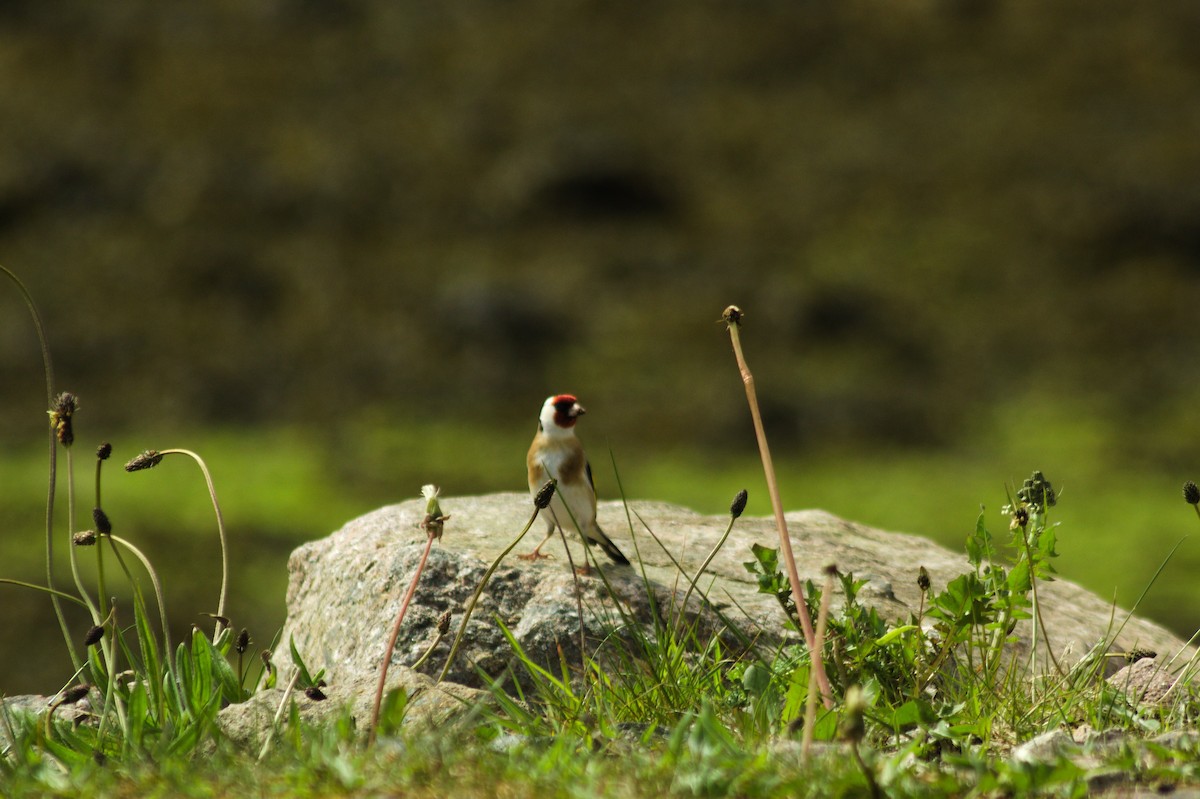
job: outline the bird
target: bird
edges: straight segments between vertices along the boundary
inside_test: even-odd
[[[621,566],[630,562],[598,525],[596,519],[597,502],[592,472],[582,445],[575,433],[576,422],[586,411],[573,394],[557,394],[547,398],[541,409],[537,431],[527,455],[528,486],[534,496],[551,477],[557,481],[557,489],[548,510],[546,536],[531,553],[519,557],[530,560],[547,557],[539,552],[555,531],[556,527],[577,530],[588,547],[598,544],[612,561]]]

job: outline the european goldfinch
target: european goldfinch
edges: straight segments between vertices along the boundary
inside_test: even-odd
[[[577,531],[588,546],[599,544],[612,561],[620,565],[627,565],[629,561],[600,528],[596,521],[596,496],[590,465],[574,429],[577,419],[586,411],[572,394],[563,394],[548,397],[541,410],[538,429],[527,455],[528,485],[533,495],[552,477],[557,480],[557,490],[547,511],[547,535],[532,552],[520,557],[532,560],[544,556],[538,551],[554,533],[556,526]]]

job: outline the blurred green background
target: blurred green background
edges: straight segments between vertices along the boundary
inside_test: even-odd
[[[233,542],[230,616],[265,646],[283,620],[287,552],[354,516],[438,481],[448,495],[524,488],[522,458],[544,396],[570,390],[591,410],[582,427],[604,499],[618,497],[613,460],[629,497],[673,500],[716,514],[745,486],[755,515],[770,513],[741,386],[719,314],[731,302],[746,310],[745,340],[789,508],[815,507],[959,547],[983,503],[995,531],[1006,488],[1039,468],[1061,489],[1060,572],[1129,607],[1177,541],[1200,531],[1179,486],[1200,476],[1200,372],[1196,365],[1200,289],[1200,7],[1192,2],[860,2],[384,2],[380,0],[230,0],[201,4],[139,0],[116,4],[23,1],[0,5],[0,261],[27,282],[45,317],[61,389],[81,396],[75,457],[80,526],[89,525],[94,446],[109,439],[117,451],[105,474],[104,503],[118,533],[141,544],[162,569],[177,629],[215,609],[219,575],[215,525],[198,469],[182,459],[130,476],[118,466],[144,448],[190,447],[209,460]],[[46,405],[33,328],[16,292],[0,287],[0,577],[42,578]],[[1,586],[7,611],[0,629],[0,692],[53,691],[71,675],[48,601],[28,591]],[[1200,624],[1199,546],[1186,539],[1140,608],[1185,636]]]

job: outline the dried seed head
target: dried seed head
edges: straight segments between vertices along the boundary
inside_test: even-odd
[[[92,529],[75,533],[72,540],[75,546],[93,546],[96,542],[96,533]]]
[[[73,394],[68,392],[63,392],[56,397],[52,408],[48,411],[51,425],[60,443],[65,447],[70,447],[73,443],[74,439],[72,418],[79,406],[77,397]]]
[[[91,687],[88,683],[82,683],[64,690],[59,697],[58,704],[72,704],[86,697]]]
[[[829,577],[833,577],[837,576],[839,572],[836,564],[832,563],[827,563],[822,570],[825,575]]]
[[[1158,657],[1156,651],[1140,648],[1134,648],[1128,652],[1126,658],[1128,663],[1134,663],[1143,659],[1150,659]]]
[[[1194,481],[1188,481],[1184,484],[1183,491],[1183,495],[1187,503],[1194,505],[1200,505],[1200,489]]]
[[[745,510],[748,500],[748,493],[746,489],[743,489],[738,492],[733,501],[730,508],[730,514],[733,519],[739,518]]]
[[[97,449],[97,458],[101,461],[107,460],[110,456],[112,451],[112,445],[108,442],[103,442]]]
[[[1012,521],[1010,525],[1012,529],[1028,527],[1029,519],[1029,510],[1024,504],[1015,508],[1012,513]]]
[[[305,689],[305,694],[310,700],[317,701],[324,701],[327,697],[326,695],[316,684]]]
[[[929,591],[931,586],[931,582],[929,574],[927,570],[924,566],[920,566],[917,579],[917,584],[922,593]]]
[[[251,644],[252,641],[247,629],[243,628],[239,634],[235,642],[235,651],[239,654],[244,654]]]
[[[152,468],[161,462],[163,455],[155,450],[146,450],[126,463],[124,468],[128,472],[132,472]]]
[[[734,305],[730,305],[723,311],[722,320],[731,325],[740,325],[744,315],[740,308]]]
[[[92,512],[93,518],[97,532],[102,535],[109,535],[112,531],[112,527],[110,521],[105,512],[101,507],[95,507]]]
[[[452,618],[452,612],[449,609],[439,616],[437,623],[437,633],[442,636],[446,635],[449,631]]]
[[[272,652],[269,650],[261,650],[260,657],[263,663],[264,669],[269,673],[274,669],[272,661]]]
[[[549,506],[556,490],[557,482],[554,478],[550,478],[537,492],[534,499],[534,504],[538,509],[543,510]]]
[[[85,647],[89,647],[95,645],[103,638],[105,630],[104,625],[95,625],[90,628],[85,636],[84,641]]]

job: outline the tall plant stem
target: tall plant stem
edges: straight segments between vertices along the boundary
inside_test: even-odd
[[[93,624],[100,624],[103,617],[96,605],[92,601],[83,584],[78,565],[76,550],[75,546],[69,546],[69,560],[73,576],[79,595],[84,601],[90,611]],[[66,452],[68,483],[68,531],[69,541],[73,540],[75,530],[74,517],[75,504],[74,497],[73,461],[71,448],[67,448]]]
[[[388,641],[381,664],[368,735],[368,745],[373,744],[376,737],[386,680],[391,660],[406,613],[431,550],[436,535],[430,532],[419,562],[402,602]]]
[[[49,468],[46,513],[46,578],[52,605],[76,672],[81,668],[82,662],[75,648],[63,613],[59,595],[55,591],[53,568],[53,525],[57,464],[57,442],[54,430],[52,426],[48,433],[49,448],[48,453]],[[52,407],[54,399],[54,372],[45,331],[39,313],[30,293],[21,280],[9,269],[0,264],[0,269],[16,286],[31,315],[41,351],[48,409]]]
[[[814,671],[826,708],[830,710],[833,706],[832,692],[820,652],[815,647],[815,635],[794,556],[775,473],[756,395],[754,379],[743,354],[739,334],[742,312],[735,306],[729,306],[725,311],[723,317],[726,322],[735,356],[746,392],[779,536],[781,553],[787,568],[794,601],[805,639],[810,651]]]

